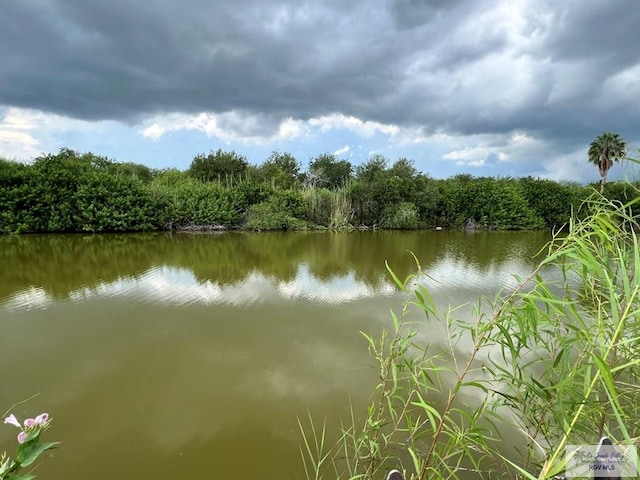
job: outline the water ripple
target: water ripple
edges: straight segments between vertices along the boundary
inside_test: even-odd
[[[34,309],[43,309],[48,307],[55,302],[53,299],[44,289],[32,286],[18,292],[11,296],[5,301],[0,302],[0,308],[10,311],[22,311]]]
[[[300,264],[293,279],[285,281],[254,271],[238,282],[231,284],[222,284],[209,280],[199,280],[190,269],[165,266],[154,267],[137,275],[124,276],[112,281],[83,286],[70,292],[67,299],[73,302],[83,302],[100,298],[125,298],[138,303],[155,303],[175,305],[199,304],[204,305],[224,304],[238,306],[299,300],[321,303],[335,306],[381,295],[388,296],[395,292],[395,288],[389,280],[383,277],[375,284],[358,279],[355,270],[323,280],[315,275],[306,264]],[[442,303],[476,299],[481,295],[492,295],[501,290],[511,290],[519,284],[514,274],[524,278],[530,273],[522,264],[516,261],[506,264],[478,267],[470,263],[446,257],[436,263],[419,277],[418,281],[433,295],[438,296]],[[42,288],[32,286],[17,293],[0,303],[0,308],[11,311],[50,307],[56,300]]]
[[[253,304],[304,299],[309,301],[336,305],[378,295],[389,295],[395,290],[390,283],[382,280],[374,287],[356,278],[355,272],[333,277],[328,280],[322,280],[312,274],[306,265],[300,265],[294,279],[287,281],[280,281],[257,272],[252,272],[242,280],[233,284],[221,285],[210,280],[200,281],[195,277],[191,270],[165,266],[155,267],[139,275],[122,277],[114,281],[81,287],[69,293],[68,299],[73,302],[82,302],[98,298],[127,298],[137,302],[164,303],[174,305],[200,304],[204,305],[223,304],[242,306]],[[13,310],[22,310],[30,308],[45,308],[54,302],[43,289],[31,288],[9,298],[1,307]]]

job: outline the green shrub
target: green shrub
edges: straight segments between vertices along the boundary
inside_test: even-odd
[[[92,232],[148,231],[157,229],[162,223],[159,209],[154,201],[154,197],[144,187],[144,181],[132,176],[113,176],[107,173],[97,172],[90,176],[78,187],[74,200],[76,210],[74,216],[74,229]]]
[[[151,187],[163,210],[164,223],[172,227],[180,228],[188,226],[223,226],[228,227],[243,224],[247,205],[245,197],[242,191],[233,187],[225,187],[216,182],[204,183],[198,180],[189,178],[184,178],[171,186],[158,182],[154,182]]]
[[[275,209],[285,212],[295,218],[302,220],[306,218],[307,206],[301,190],[287,189],[285,190],[275,190],[268,202],[273,205]]]
[[[590,193],[590,190],[575,184],[558,183],[554,181],[545,179],[535,179],[528,177],[519,179],[518,184],[520,190],[528,205],[543,222],[545,227],[549,229],[555,229],[567,224],[573,212],[577,211],[582,203]]]
[[[250,207],[246,227],[255,230],[303,230],[307,228],[306,222],[300,219],[295,217],[287,210],[278,205],[270,201],[254,205]]]
[[[56,155],[48,155],[35,159],[34,164],[29,166],[13,163],[0,162],[0,217],[0,233],[23,232],[69,232],[88,231],[92,232],[115,231],[146,231],[158,228],[161,222],[157,205],[138,175],[122,173],[118,164],[92,154],[80,154],[70,149],[63,149]]]
[[[274,193],[274,189],[266,183],[249,180],[244,180],[236,185],[235,188],[241,193],[245,200],[247,208],[252,205],[264,202],[268,200],[270,196]]]
[[[391,229],[416,229],[419,225],[419,215],[417,207],[412,203],[406,202],[402,202],[386,208],[385,213],[380,224],[380,228]]]
[[[481,228],[503,230],[526,229],[536,229],[543,227],[543,221],[528,204],[519,187],[516,180],[509,178],[501,178],[497,179],[489,177],[475,178],[469,175],[460,175],[441,182],[442,201],[441,206],[441,216],[449,226],[460,227],[471,218]]]
[[[28,226],[24,222],[24,204],[29,192],[28,180],[26,166],[17,162],[6,160],[0,157],[0,234],[15,233],[19,233],[23,231],[28,231]]]
[[[636,200],[640,194],[638,187],[638,183],[634,184],[630,184],[629,182],[621,181],[615,181],[613,182],[606,182],[604,189],[604,197],[612,201],[618,202],[621,204],[626,204],[631,202],[631,207],[634,215],[640,215],[640,206]]]

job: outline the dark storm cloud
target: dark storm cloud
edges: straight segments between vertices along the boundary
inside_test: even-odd
[[[444,131],[461,134],[506,133],[520,129],[567,144],[584,142],[584,133],[612,129],[640,138],[629,126],[640,124],[636,107],[640,88],[628,92],[610,79],[640,63],[640,11],[631,0],[554,2],[544,1],[351,0],[300,1],[296,0],[193,0],[148,2],[77,0],[5,0],[0,8],[0,105],[34,108],[82,119],[109,119],[134,123],[149,115],[168,112],[235,111],[261,115],[268,120],[260,129],[274,128],[282,118],[304,119],[337,112],[367,120],[424,128],[425,132]],[[603,98],[613,93],[615,106],[608,108]]]
[[[400,30],[407,28],[413,28],[437,21],[440,16],[444,13],[458,8],[469,0],[392,0],[390,2],[390,13],[395,24]]]

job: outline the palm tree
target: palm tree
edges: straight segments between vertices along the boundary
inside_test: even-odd
[[[621,158],[625,157],[627,152],[627,144],[618,133],[610,132],[605,132],[599,136],[589,145],[588,156],[590,162],[598,166],[601,178],[601,186],[600,193],[604,193],[604,188],[608,171],[612,166],[614,161],[618,161]]]

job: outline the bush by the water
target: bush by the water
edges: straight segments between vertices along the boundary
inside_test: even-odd
[[[36,159],[34,163],[28,166],[0,159],[0,233],[55,232],[149,231],[161,228],[162,221],[153,198],[143,181],[133,174],[123,174],[117,169],[109,169],[113,164],[105,159],[89,154],[79,155],[75,152],[63,149],[58,155],[49,155]]]
[[[282,190],[274,192],[268,201],[257,204],[250,207],[248,217],[246,224],[247,228],[255,230],[304,230],[307,224],[304,218],[306,214],[306,205],[302,193],[295,190]]]
[[[562,227],[591,193],[594,188],[533,178],[497,178],[462,175],[436,180],[416,170],[411,161],[401,158],[392,164],[384,157],[376,155],[355,169],[346,161],[324,153],[311,161],[307,172],[301,171],[301,166],[290,154],[275,152],[260,166],[250,165],[245,158],[233,152],[218,151],[197,155],[188,170],[152,170],[143,165],[118,162],[89,153],[80,153],[63,147],[59,153],[38,157],[29,165],[0,158],[0,233],[145,231],[172,228],[245,228],[259,230],[296,230],[308,228],[335,228],[374,227],[393,229],[412,229],[430,227],[460,228],[469,224],[485,229],[553,229]],[[637,189],[619,182],[608,182],[603,193],[608,198],[626,202],[638,197]]]

